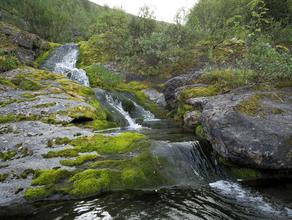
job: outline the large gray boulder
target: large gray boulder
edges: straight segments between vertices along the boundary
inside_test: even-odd
[[[187,103],[193,105],[195,108],[202,109],[202,114],[200,120],[206,133],[207,138],[211,143],[214,149],[224,158],[240,165],[244,165],[262,169],[292,169],[292,88],[281,89],[270,91],[255,91],[249,88],[237,89],[231,93],[208,98],[197,98],[188,100]]]

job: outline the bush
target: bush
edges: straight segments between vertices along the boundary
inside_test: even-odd
[[[274,48],[268,43],[261,41],[256,41],[250,48],[247,55],[247,61],[251,68],[257,71],[256,77],[256,81],[266,81],[279,80],[292,79],[292,55],[288,53],[282,51],[278,51]]]
[[[19,63],[18,59],[14,56],[10,55],[1,55],[0,58],[0,72],[4,72],[7,71],[14,69],[18,67]]]
[[[107,89],[111,89],[122,83],[123,79],[123,78],[120,74],[116,73],[113,73],[109,71],[103,66],[98,64],[94,64],[86,68],[85,69],[89,78],[91,86],[94,87],[99,87]]]

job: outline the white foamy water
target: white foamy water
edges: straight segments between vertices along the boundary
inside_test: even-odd
[[[233,182],[221,180],[216,182],[209,184],[211,188],[212,188],[218,193],[226,197],[234,199],[244,205],[245,205],[256,208],[260,210],[265,212],[279,215],[283,215],[287,216],[292,217],[292,210],[288,208],[284,207],[280,208],[276,207],[272,204],[266,201],[265,200],[259,193],[253,192],[248,189],[242,187],[240,184]]]
[[[85,71],[81,69],[76,68],[76,64],[78,59],[79,52],[77,48],[71,48],[73,49],[69,49],[67,53],[63,58],[61,62],[55,64],[55,67],[54,72],[59,73],[65,74],[66,76],[72,80],[78,81],[80,83],[84,85],[89,87],[90,86],[88,77],[87,76]]]
[[[142,126],[136,123],[134,119],[132,118],[131,117],[128,112],[123,109],[121,101],[115,101],[111,95],[106,94],[106,98],[108,103],[109,104],[120,113],[122,114],[128,123],[128,128],[132,130],[136,130],[142,128]]]

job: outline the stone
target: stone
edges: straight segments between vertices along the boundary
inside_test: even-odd
[[[186,112],[184,116],[184,126],[188,127],[189,128],[195,128],[200,122],[201,112],[199,111],[194,111],[190,112]]]
[[[256,91],[249,89],[237,90],[230,93],[208,98],[207,102],[203,99],[192,99],[188,100],[188,104],[194,104],[195,106],[202,105],[202,113],[200,121],[206,132],[207,138],[211,143],[214,149],[224,158],[234,163],[245,166],[262,169],[272,169],[276,170],[285,169],[292,170],[292,87],[287,89],[268,91]]]
[[[166,107],[167,103],[166,103],[164,94],[157,91],[158,90],[152,89],[145,89],[147,90],[143,90],[143,91],[145,94],[149,99],[162,107]]]
[[[198,79],[198,78],[201,74],[201,72],[199,71],[195,71],[193,72],[175,77],[168,80],[164,85],[163,94],[164,92],[166,102],[169,107],[174,107],[175,94],[175,90],[180,87],[187,86],[185,85],[190,85],[194,83],[194,80]]]

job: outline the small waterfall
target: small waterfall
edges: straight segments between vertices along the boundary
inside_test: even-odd
[[[90,86],[88,77],[87,76],[85,71],[81,69],[76,68],[76,64],[78,60],[79,54],[79,49],[77,45],[75,44],[66,44],[56,49],[52,55],[46,60],[44,64],[42,64],[41,68],[44,69],[52,71],[56,73],[60,73],[65,75],[72,80],[77,81],[82,84],[89,87]]]
[[[149,111],[145,110],[142,106],[138,105],[136,102],[132,101],[134,105],[137,109],[139,111],[140,111],[145,122],[146,121],[153,121],[158,120],[160,119],[156,119],[154,115],[154,114]]]
[[[126,120],[127,121],[129,125],[128,128],[134,130],[142,128],[142,126],[136,123],[134,119],[132,118],[131,117],[128,112],[123,109],[122,102],[118,100],[114,100],[112,96],[108,94],[104,95],[106,96],[107,103],[110,105],[122,115],[123,115]]]

